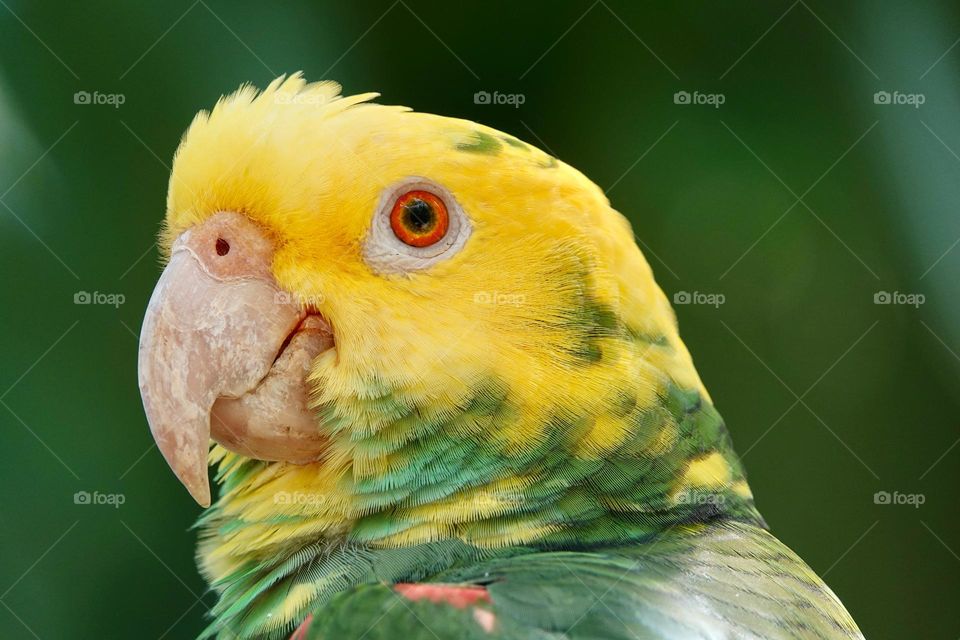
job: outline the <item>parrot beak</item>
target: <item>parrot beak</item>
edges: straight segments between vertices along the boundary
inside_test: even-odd
[[[211,437],[232,451],[251,458],[305,463],[319,459],[327,444],[308,405],[309,392],[306,379],[315,356],[333,346],[332,333],[323,318],[302,308],[292,295],[280,289],[271,272],[274,244],[258,226],[240,214],[221,212],[182,234],[172,245],[171,257],[152,294],[141,330],[138,365],[140,390],[151,433],[170,467],[200,506],[210,506],[207,458]]]

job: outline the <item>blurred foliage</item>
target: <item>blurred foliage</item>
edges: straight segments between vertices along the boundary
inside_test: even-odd
[[[629,218],[664,290],[723,294],[725,304],[677,306],[683,334],[745,460],[760,507],[776,533],[830,582],[869,638],[958,637],[957,618],[948,604],[960,595],[956,490],[960,476],[960,342],[959,249],[960,99],[958,88],[960,13],[948,2],[642,3],[620,0],[561,2],[356,2],[32,2],[8,0],[0,9],[0,261],[0,335],[4,364],[0,387],[0,490],[4,496],[0,520],[0,636],[7,638],[194,637],[212,600],[194,566],[192,523],[198,510],[151,445],[136,385],[137,331],[159,267],[153,240],[163,213],[168,163],[193,114],[248,80],[261,87],[278,74],[301,69],[309,79],[337,78],[348,93],[378,90],[384,102],[480,121],[547,149],[594,179]],[[874,504],[877,491],[925,494],[922,507]],[[875,305],[878,291],[923,293],[923,306]],[[74,504],[77,491],[124,494],[121,507]],[[524,94],[523,106],[475,104],[476,91]],[[724,94],[721,106],[674,104],[677,91]],[[122,306],[73,304],[78,291],[123,294]],[[874,103],[876,91],[925,95],[922,107]],[[123,94],[121,106],[75,103],[77,91]]]

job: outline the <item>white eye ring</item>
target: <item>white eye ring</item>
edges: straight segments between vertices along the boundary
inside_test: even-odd
[[[364,243],[363,252],[364,259],[373,270],[382,274],[401,274],[425,269],[456,254],[464,245],[472,232],[472,225],[453,195],[443,186],[426,178],[413,176],[405,179],[385,189],[381,195],[376,206],[369,233]],[[433,194],[442,200],[447,209],[448,227],[445,235],[435,243],[424,247],[414,247],[404,242],[396,236],[391,225],[391,213],[398,198],[411,191],[425,191]]]

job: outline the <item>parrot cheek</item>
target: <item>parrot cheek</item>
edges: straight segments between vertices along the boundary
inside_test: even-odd
[[[210,437],[239,454],[258,459],[306,462],[319,458],[325,446],[315,419],[307,409],[306,375],[314,357],[332,346],[332,333],[320,316],[310,315],[276,284],[269,270],[273,246],[253,223],[237,214],[220,213],[182,235],[173,245],[171,260],[160,277],[147,309],[141,333],[138,368],[141,394],[151,432],[166,461],[197,502],[206,507],[211,503],[206,461]]]

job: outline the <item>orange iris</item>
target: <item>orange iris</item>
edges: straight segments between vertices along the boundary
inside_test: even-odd
[[[432,193],[420,190],[414,190],[406,193],[399,197],[393,206],[390,216],[391,227],[396,237],[409,246],[418,247],[432,246],[446,235],[449,225],[449,215],[445,204],[439,197]]]

